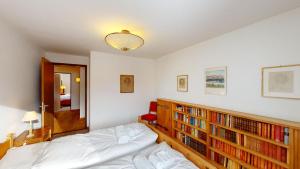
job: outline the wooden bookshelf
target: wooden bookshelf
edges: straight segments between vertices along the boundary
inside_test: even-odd
[[[296,169],[300,164],[300,123],[260,116],[229,110],[211,107],[198,104],[194,104],[166,99],[158,99],[159,101],[168,102],[171,108],[171,132],[171,136],[183,145],[192,150],[197,154],[206,157],[209,162],[219,168],[228,168],[232,169],[239,168],[263,168]]]

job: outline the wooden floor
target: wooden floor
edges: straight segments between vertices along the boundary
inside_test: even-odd
[[[53,134],[63,133],[66,132],[79,130],[84,129],[86,129],[86,118],[80,118],[80,110],[78,109],[76,110],[72,110],[57,112],[54,113],[54,129]]]

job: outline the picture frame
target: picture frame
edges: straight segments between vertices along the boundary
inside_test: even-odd
[[[300,99],[300,64],[296,64],[298,65],[286,65],[282,66],[264,67],[262,68],[261,93],[262,97],[278,98],[295,99]]]
[[[120,75],[120,93],[134,93],[134,75]]]
[[[205,69],[205,94],[218,95],[227,95],[227,68],[225,65],[224,67],[220,67],[210,68]]]
[[[178,75],[177,78],[177,91],[180,92],[188,92],[188,75]]]

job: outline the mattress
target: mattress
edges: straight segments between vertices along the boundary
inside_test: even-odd
[[[92,166],[86,169],[197,169],[199,168],[192,163],[192,162],[187,159],[180,153],[170,147],[167,143],[163,142],[159,144],[155,144],[141,151],[132,153],[128,155],[97,165]],[[157,153],[162,151],[166,151],[172,155],[169,156],[172,156],[171,162],[167,165],[163,166],[155,166],[155,164],[153,164],[153,161],[149,160],[150,156]]]

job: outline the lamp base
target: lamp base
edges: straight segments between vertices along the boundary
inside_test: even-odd
[[[31,138],[35,136],[33,135],[35,134],[31,133],[27,135],[26,138]]]

